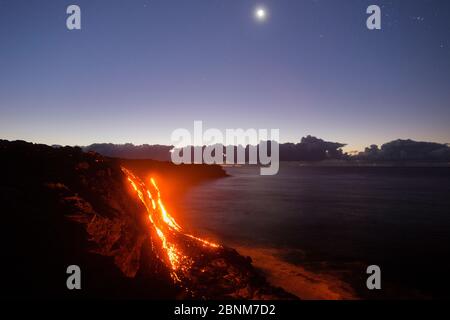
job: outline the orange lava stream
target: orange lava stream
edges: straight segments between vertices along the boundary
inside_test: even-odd
[[[194,236],[189,234],[183,233],[181,227],[167,211],[162,201],[160,191],[154,179],[150,179],[154,192],[157,196],[156,201],[145,183],[144,183],[129,170],[123,167],[122,170],[126,176],[128,181],[145,207],[150,221],[155,230],[157,235],[161,241],[161,246],[166,253],[172,270],[171,275],[175,281],[181,281],[178,273],[188,271],[193,262],[192,258],[184,254],[181,248],[173,238],[180,235],[185,236],[194,240],[206,247],[215,248],[219,248],[219,245]]]

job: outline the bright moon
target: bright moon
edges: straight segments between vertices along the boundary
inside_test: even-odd
[[[255,12],[255,16],[257,20],[262,21],[264,21],[266,18],[267,14],[265,9],[260,7],[261,8],[256,8]]]

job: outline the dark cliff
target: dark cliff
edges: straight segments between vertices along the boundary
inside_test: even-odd
[[[161,256],[157,238],[149,225],[144,206],[139,202],[127,183],[121,167],[125,161],[105,158],[95,153],[84,153],[80,148],[64,147],[58,148],[21,142],[0,141],[0,165],[3,170],[0,185],[2,240],[3,247],[1,270],[4,277],[1,296],[11,298],[25,297],[38,298],[138,298],[161,299],[184,298],[234,298],[257,299],[295,298],[280,289],[271,287],[259,273],[252,267],[250,259],[240,256],[235,250],[222,247],[216,250],[208,250],[198,245],[194,245],[184,238],[179,238],[188,249],[195,261],[182,283],[175,282],[171,276],[171,271]],[[142,162],[125,162],[140,175],[146,165],[163,175],[180,176],[180,180],[190,179],[197,182],[206,179],[223,176],[224,172],[218,167],[207,169],[200,174],[199,168],[177,167],[167,164]],[[80,266],[82,274],[82,290],[68,290],[66,286],[66,267],[74,264]]]

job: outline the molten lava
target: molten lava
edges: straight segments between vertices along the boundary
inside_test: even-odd
[[[193,263],[193,258],[182,248],[187,245],[185,239],[191,239],[203,247],[208,247],[212,249],[220,248],[219,245],[183,232],[181,227],[167,211],[162,200],[160,191],[154,179],[150,179],[151,184],[150,188],[129,170],[123,167],[122,169],[132,187],[137,194],[140,200],[146,209],[147,214],[151,224],[155,230],[157,235],[161,242],[161,247],[167,255],[167,259],[162,259],[165,263],[167,262],[171,270],[172,278],[176,281],[181,281],[181,279],[189,270]]]

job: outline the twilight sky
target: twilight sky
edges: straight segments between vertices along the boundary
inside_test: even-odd
[[[311,134],[324,139],[348,143],[347,150],[361,149],[367,145],[402,138],[449,143],[450,136],[450,1],[444,0],[276,0],[272,1],[232,0],[0,0],[0,139],[19,139],[50,144],[86,145],[95,142],[169,144],[172,131],[181,127],[193,130],[193,120],[202,120],[207,128],[279,128],[282,142],[298,142],[303,135]],[[382,31],[369,31],[366,27],[366,7],[371,4],[382,6]],[[66,9],[69,4],[78,4],[82,11],[82,31],[66,30]],[[265,22],[254,20],[254,9],[263,4],[269,15]]]

